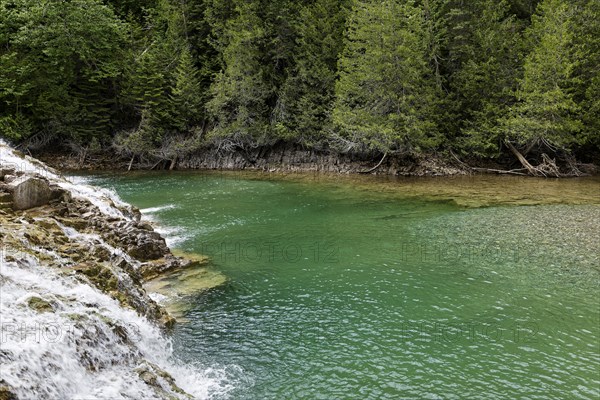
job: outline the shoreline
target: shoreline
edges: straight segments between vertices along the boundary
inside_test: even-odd
[[[417,157],[405,156],[391,156],[387,157],[333,153],[280,146],[266,149],[256,149],[246,152],[219,153],[209,149],[173,159],[153,160],[145,160],[118,158],[106,151],[89,154],[83,158],[62,152],[42,152],[34,154],[36,158],[58,170],[70,172],[97,171],[163,171],[167,170],[188,171],[256,171],[270,173],[311,173],[339,175],[360,175],[402,177],[440,177],[494,175],[507,175],[529,177],[536,177],[514,169],[519,167],[518,162],[512,159],[475,159],[465,162],[452,155],[429,154]],[[600,176],[600,164],[579,164],[582,176]],[[565,176],[558,178],[575,178],[579,176]],[[547,176],[552,179],[557,177]]]
[[[488,174],[414,177],[410,176],[343,174],[320,172],[268,172],[253,170],[230,171],[226,170],[122,171],[72,171],[73,175],[97,177],[102,180],[106,176],[117,179],[161,177],[179,179],[200,180],[208,184],[214,181],[235,185],[236,181],[255,180],[319,186],[333,190],[357,190],[382,194],[394,200],[447,202],[463,208],[473,208],[509,205],[519,206],[553,204],[593,204],[600,205],[600,176],[593,176],[569,179],[541,179],[533,177]]]

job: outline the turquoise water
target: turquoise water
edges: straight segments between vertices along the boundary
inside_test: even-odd
[[[179,356],[188,362],[227,371],[233,388],[228,399],[460,399],[465,398],[600,399],[600,287],[599,242],[600,206],[596,204],[503,205],[481,208],[465,208],[448,199],[423,196],[399,182],[387,181],[385,192],[376,182],[328,179],[280,179],[259,175],[204,173],[162,173],[158,174],[104,175],[88,178],[94,184],[114,188],[123,199],[143,209],[162,226],[174,247],[211,256],[210,267],[228,276],[226,285],[183,299],[185,322],[179,324],[172,337]],[[580,182],[560,183],[559,200],[562,191],[577,199],[578,190],[593,195],[598,181]],[[512,180],[486,180],[486,191],[495,185],[501,193]],[[476,193],[479,183],[474,179],[458,182]]]

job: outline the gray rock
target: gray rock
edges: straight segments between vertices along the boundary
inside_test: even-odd
[[[4,179],[5,176],[9,175],[13,175],[15,174],[15,170],[14,168],[4,167],[0,167],[0,179]]]
[[[13,200],[13,208],[16,210],[24,210],[48,204],[53,197],[53,193],[47,181],[39,178],[25,176],[14,180],[9,185],[9,190],[11,191]]]
[[[72,194],[68,191],[55,184],[50,184],[51,196],[51,200],[60,200],[64,202],[68,202],[72,200]]]

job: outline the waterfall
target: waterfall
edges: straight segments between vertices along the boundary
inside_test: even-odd
[[[158,325],[78,276],[68,265],[69,261],[47,244],[34,245],[24,242],[20,249],[6,241],[6,235],[37,222],[29,218],[22,218],[11,226],[0,226],[0,340],[0,396],[7,390],[18,399],[44,398],[51,399],[206,399],[225,396],[233,388],[225,370],[204,365],[187,365],[176,359],[173,353],[171,340]],[[51,182],[70,192],[73,197],[82,199],[93,205],[108,218],[132,219],[127,212],[132,208],[121,201],[115,193],[70,181],[38,161],[18,154],[0,139],[0,166],[24,173],[41,175]],[[98,235],[80,232],[73,228],[57,223],[69,242],[76,242],[91,249],[99,247],[133,265],[137,262],[122,251],[107,243]]]

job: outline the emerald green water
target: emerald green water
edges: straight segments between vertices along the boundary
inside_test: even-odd
[[[300,177],[282,179],[254,174],[185,173],[99,175],[88,179],[91,183],[115,189],[123,199],[141,208],[162,227],[176,248],[211,256],[210,268],[227,275],[227,284],[181,300],[184,318],[172,336],[179,357],[205,368],[227,372],[230,389],[226,399],[460,399],[465,398],[600,399],[600,227],[599,181],[531,181],[489,178],[409,181]],[[548,205],[535,196],[546,189]],[[474,200],[489,207],[467,208]],[[532,183],[541,187],[527,192]],[[470,193],[466,199],[456,193]]]

